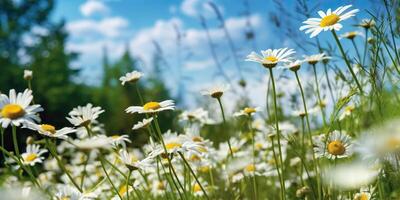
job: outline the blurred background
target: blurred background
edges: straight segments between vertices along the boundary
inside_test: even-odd
[[[289,47],[296,49],[298,56],[318,53],[317,43],[329,49],[327,41],[332,38],[330,34],[322,34],[317,38],[309,39],[308,36],[298,30],[303,20],[316,15],[318,10],[335,9],[339,6],[350,4],[362,11],[355,17],[344,23],[349,24],[341,32],[356,30],[355,23],[364,18],[371,18],[368,11],[380,14],[383,10],[382,1],[367,0],[345,1],[325,0],[321,1],[293,0],[168,0],[0,0],[0,92],[6,93],[13,88],[21,92],[28,86],[23,77],[24,68],[33,71],[32,87],[34,92],[35,102],[40,104],[46,109],[41,115],[44,122],[56,125],[57,127],[70,126],[65,117],[72,108],[89,102],[106,109],[105,113],[101,115],[101,121],[106,123],[105,127],[109,135],[130,133],[132,125],[140,119],[123,112],[129,105],[140,105],[134,86],[121,87],[119,77],[133,70],[142,71],[146,76],[138,82],[146,101],[157,101],[172,99],[176,101],[179,109],[201,107],[211,110],[217,105],[200,95],[200,90],[216,83],[230,84],[233,88],[225,101],[229,111],[246,104],[261,106],[265,106],[266,71],[259,66],[243,61],[248,53],[269,48]],[[160,121],[163,130],[172,129],[177,130],[177,120],[172,112],[164,112]],[[279,91],[284,92],[296,89],[294,80],[287,79],[283,71],[278,77],[286,84],[279,85]],[[396,20],[400,20],[398,8]],[[360,39],[357,43],[362,44],[364,40]]]

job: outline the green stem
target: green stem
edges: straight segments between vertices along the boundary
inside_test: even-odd
[[[200,187],[203,192],[205,197],[207,198],[205,199],[209,199],[208,195],[207,194],[207,193],[198,179],[195,173],[188,162],[187,161],[184,157],[182,153],[180,151],[179,153],[180,157],[182,158],[189,170],[195,179],[197,183],[197,185],[198,183]]]
[[[282,188],[284,187],[282,182],[282,178],[281,178],[282,176],[279,169],[279,161],[276,154],[274,141],[273,139],[273,135],[271,138],[272,149],[273,155],[275,162],[276,170],[278,174],[279,181],[281,189],[280,191],[280,195],[281,199],[283,199],[285,195],[285,193],[284,193]]]
[[[16,126],[12,125],[12,133],[14,148],[15,151],[18,159],[21,159],[20,151],[19,150],[16,130]]]
[[[323,106],[321,95],[320,96],[319,84],[316,68],[316,64],[312,64],[312,65],[314,76],[315,85],[317,97],[318,105],[321,109],[323,122],[325,128],[326,124],[327,125],[326,121],[325,110]]]
[[[286,199],[285,194],[286,194],[285,190],[286,190],[285,186],[284,177],[283,160],[280,137],[280,132],[279,127],[278,116],[277,99],[275,82],[272,68],[267,68],[269,69],[270,77],[272,84],[274,105],[275,125],[277,137],[278,146],[279,156],[280,166],[282,166],[281,173],[281,180],[282,187],[281,189],[283,197],[281,198]],[[278,163],[277,167],[279,165]]]
[[[357,78],[351,66],[349,61],[348,60],[343,48],[341,44],[335,31],[336,30],[332,30],[332,33],[337,44],[338,45],[343,58],[344,59],[347,66],[352,76],[355,81],[360,92],[362,94],[364,93],[362,89],[362,87]]]
[[[87,173],[86,174],[86,169],[88,162],[90,158],[90,153],[86,153],[88,154],[85,154],[87,158],[86,159],[84,164],[84,168],[82,172],[81,182],[80,184],[80,188],[83,188],[84,180],[85,177]]]
[[[361,63],[361,56],[359,52],[358,48],[354,40],[355,39],[351,39],[352,44],[356,52],[357,56],[358,60],[359,58],[359,63]]]
[[[255,168],[256,160],[255,162],[256,155],[255,150],[255,146],[254,131],[251,125],[251,115],[249,115],[248,124],[249,129],[251,134],[252,146],[253,165]],[[253,185],[254,199],[258,199],[257,185],[256,181],[256,177],[255,173],[252,177]]]
[[[364,51],[362,63],[363,66],[365,66],[365,61],[367,53],[368,47],[368,30],[369,29],[365,28],[365,38]]]
[[[126,182],[126,187],[127,189],[126,190],[127,200],[129,200],[129,181],[132,171],[133,170],[129,170],[128,177],[127,175]]]
[[[221,111],[223,119],[224,125],[225,126],[227,125],[225,115],[224,110],[221,99],[219,98],[217,98],[217,100],[219,104]],[[229,137],[227,141],[230,152],[230,155],[233,159],[233,151],[231,145]]]
[[[121,200],[123,199],[121,195],[118,190],[109,176],[109,175],[104,165],[104,159],[102,154],[100,151],[99,155],[101,166],[109,182],[112,186],[112,187]]]

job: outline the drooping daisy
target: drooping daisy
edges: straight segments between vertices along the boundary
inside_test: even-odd
[[[255,114],[255,113],[260,111],[260,108],[258,107],[252,108],[254,107],[245,107],[245,108],[239,111],[234,113],[233,115],[238,117],[239,116],[251,116]]]
[[[147,167],[151,166],[152,160],[153,162],[153,157],[148,157],[142,160],[138,160],[138,158],[134,155],[129,153],[125,150],[122,150],[122,148],[119,152],[120,159],[121,159],[123,163],[127,166],[128,169],[133,170],[139,170],[137,169],[143,170]]]
[[[282,66],[282,68],[291,70],[291,71],[295,72],[299,70],[301,66],[304,61],[303,60],[299,60],[295,59],[297,60],[293,60],[288,63],[284,66]]]
[[[30,165],[33,166],[37,163],[42,163],[44,159],[44,157],[40,156],[48,151],[45,149],[40,149],[40,146],[38,145],[32,144],[34,145],[27,145],[26,148],[26,152],[22,154],[21,155],[22,159],[22,163],[26,165]]]
[[[314,65],[321,61],[328,59],[331,59],[331,57],[326,55],[325,53],[319,53],[321,54],[316,54],[308,56],[302,56],[304,57],[304,61],[310,63],[308,64]]]
[[[33,76],[33,72],[30,70],[24,70],[24,73],[23,78],[26,80],[31,80]]]
[[[291,62],[289,61],[293,59],[290,56],[296,52],[292,49],[285,48],[282,48],[278,49],[269,49],[262,51],[261,52],[262,55],[257,54],[256,52],[252,52],[246,57],[246,61],[250,61],[259,63],[263,65],[263,66],[267,68],[271,68],[275,67],[278,63],[287,62]]]
[[[119,81],[120,80],[122,85],[125,85],[126,82],[134,83],[138,81],[143,75],[143,73],[137,71],[134,71],[130,72],[121,77],[120,77]]]
[[[72,124],[75,126],[87,126],[93,123],[94,123],[101,113],[105,112],[104,111],[101,107],[93,107],[93,105],[89,103],[85,106],[79,106],[73,109],[69,114],[70,117],[67,117],[67,120]]]
[[[230,86],[229,85],[225,85],[219,84],[218,85],[214,85],[211,87],[201,92],[203,96],[204,95],[207,96],[207,95],[217,99],[221,98],[224,93],[229,90]]]
[[[202,108],[199,108],[194,110],[189,111],[185,111],[181,113],[179,117],[181,121],[198,122],[202,124],[212,124],[216,122],[213,119],[209,118],[208,111],[207,111]]]
[[[137,113],[141,114],[142,113],[157,113],[166,110],[173,110],[175,109],[175,105],[173,100],[164,100],[166,101],[159,102],[151,101],[142,106],[132,106],[128,107],[125,111],[132,114]]]
[[[344,13],[347,9],[348,9],[353,6],[352,5],[348,5],[346,6],[342,6],[333,11],[330,10],[332,9],[328,9],[326,13],[322,11],[318,11],[318,15],[319,14],[321,18],[310,18],[303,22],[305,25],[301,26],[299,30],[301,31],[305,30],[305,34],[311,33],[310,38],[317,36],[320,32],[324,31],[337,30],[335,31],[341,30],[342,26],[340,22],[354,16],[359,11],[358,9],[354,9],[348,12]]]
[[[344,110],[341,115],[340,114],[339,120],[342,120],[351,115],[355,109],[355,106],[353,105],[347,105],[344,109]]]
[[[58,130],[52,125],[48,124],[40,124],[40,125],[32,123],[27,123],[25,124],[24,124],[23,128],[27,128],[38,132],[40,134],[49,137],[62,139],[66,139],[68,138],[67,134],[69,134],[75,132],[76,130],[72,128],[66,127],[63,128]]]
[[[133,126],[132,130],[137,130],[148,126],[153,121],[153,117],[151,117],[147,119],[146,118],[141,121],[140,121],[136,124]]]
[[[19,125],[29,122],[34,123],[41,121],[37,113],[43,111],[42,107],[39,104],[31,105],[30,104],[33,98],[32,91],[27,89],[22,93],[16,94],[15,90],[13,89],[9,91],[9,96],[3,95],[5,94],[0,94],[0,123],[3,128],[7,128],[9,124],[16,126],[21,126]]]
[[[130,140],[128,135],[112,135],[114,136],[110,136],[111,142],[112,145],[117,148],[120,145],[125,148],[126,146],[126,142],[131,143],[131,140]]]
[[[359,26],[364,27],[362,28],[368,29],[374,26],[375,26],[375,21],[372,19],[364,19],[360,22]]]
[[[318,158],[319,157],[325,157],[329,159],[343,158],[348,157],[352,154],[353,148],[352,150],[353,143],[352,145],[351,137],[344,133],[343,133],[336,130],[328,134],[330,135],[328,135],[327,139],[324,134],[316,137],[315,140],[314,144],[315,144],[314,150]]]
[[[347,32],[339,36],[341,37],[339,37],[340,39],[344,38],[352,40],[357,36],[365,36],[359,31],[350,31],[352,32]]]

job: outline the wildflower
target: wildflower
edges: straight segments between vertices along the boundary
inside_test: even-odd
[[[30,70],[24,70],[24,74],[23,78],[26,80],[31,80],[33,76],[33,72]]]
[[[350,31],[352,32],[347,32],[341,35],[340,38],[343,39],[341,38],[346,38],[352,40],[357,36],[363,36],[363,34],[361,32],[357,31]]]
[[[105,136],[101,135],[99,136],[95,136],[90,138],[86,138],[86,139],[72,141],[72,144],[78,148],[79,149],[83,150],[102,149],[106,149],[111,147],[112,141],[111,139]]]
[[[247,56],[246,61],[250,61],[259,63],[263,65],[263,66],[267,68],[271,68],[275,67],[278,63],[285,62],[291,62],[289,61],[293,58],[289,57],[296,52],[292,49],[285,48],[282,48],[278,49],[268,49],[264,51],[261,51],[262,56],[254,52],[252,52]]]
[[[212,97],[217,99],[221,98],[224,93],[229,90],[230,86],[228,85],[215,85],[211,87],[203,91],[202,90],[202,95],[208,95]]]
[[[368,190],[363,190],[363,187],[362,189],[361,187],[360,192],[356,193],[354,196],[354,200],[370,200],[372,196],[371,192],[367,191]]]
[[[118,147],[120,145],[125,148],[126,146],[126,142],[131,143],[131,140],[130,140],[128,135],[114,135],[108,138],[112,139],[111,140],[111,144],[115,147]]]
[[[66,127],[63,128],[58,130],[52,125],[48,124],[40,124],[40,125],[32,123],[27,123],[25,124],[24,124],[23,128],[27,128],[38,132],[40,134],[49,137],[62,139],[66,139],[68,138],[67,135],[68,134],[75,132],[76,130],[72,128]]]
[[[300,31],[306,30],[305,31],[306,34],[311,33],[310,38],[317,36],[319,33],[323,31],[334,30],[338,31],[339,30],[343,27],[340,23],[342,21],[354,16],[359,11],[358,9],[354,9],[348,12],[344,13],[344,12],[348,9],[353,5],[349,5],[345,6],[341,6],[332,12],[329,8],[326,13],[321,10],[317,12],[319,14],[321,18],[310,18],[302,23],[306,24],[300,27]]]
[[[22,124],[30,122],[32,123],[41,121],[37,113],[43,111],[42,107],[38,104],[30,105],[33,98],[32,91],[27,89],[22,93],[16,94],[15,90],[13,89],[9,91],[9,96],[3,95],[5,94],[0,94],[0,123],[3,128],[7,128],[10,123],[15,126],[19,126]]]
[[[240,112],[236,112],[232,115],[239,117],[237,116],[251,116],[257,112],[261,110],[260,109],[259,107],[252,108],[254,107],[245,107],[245,108],[239,111]]]
[[[292,70],[291,71],[295,72],[299,70],[301,66],[301,64],[305,61],[301,60],[293,60],[291,61],[281,68]]]
[[[318,157],[326,157],[330,159],[342,158],[350,156],[352,153],[352,144],[351,137],[345,134],[335,130],[329,134],[327,138],[323,135],[318,136],[318,137],[315,142],[316,147],[314,147],[315,153],[316,153]]]
[[[84,194],[80,192],[75,188],[68,185],[62,185],[58,187],[58,190],[55,196],[57,200],[87,200],[96,199],[97,197],[97,195],[93,193]]]
[[[146,127],[153,121],[153,117],[151,117],[147,119],[146,118],[141,121],[140,121],[136,124],[133,126],[132,130],[136,130]]]
[[[359,26],[364,27],[362,28],[368,29],[374,26],[375,26],[375,21],[372,19],[364,19],[360,22]]]
[[[343,113],[340,115],[339,120],[342,120],[347,117],[351,115],[355,108],[355,106],[353,105],[349,105],[345,107]]]
[[[125,111],[128,113],[133,113],[131,114],[137,113],[141,114],[142,113],[157,113],[166,110],[173,110],[175,109],[175,105],[173,100],[164,100],[166,101],[159,102],[151,101],[142,106],[132,106],[128,107]]]
[[[121,77],[120,77],[119,81],[120,80],[122,85],[125,85],[126,82],[134,83],[138,81],[143,75],[143,73],[137,71],[134,71],[130,72]]]
[[[200,122],[198,123],[205,124],[213,124],[214,122],[214,120],[210,118],[209,119],[208,112],[202,108],[200,108],[190,111],[185,111],[181,113],[179,117],[181,121]]]
[[[316,54],[308,56],[302,56],[306,59],[303,59],[310,64],[313,65],[317,64],[317,63],[326,59],[331,59],[331,57],[326,55],[325,53],[319,53],[321,54]]]
[[[151,166],[151,164],[153,157],[148,157],[142,160],[138,160],[138,158],[132,154],[129,154],[126,150],[122,150],[122,148],[119,152],[120,159],[121,159],[128,169],[133,170],[139,170],[137,169],[143,170],[147,167]]]
[[[26,165],[30,165],[33,166],[37,163],[42,163],[44,159],[41,155],[47,152],[47,150],[45,149],[40,149],[40,146],[38,145],[27,145],[26,148],[26,152],[22,154],[21,155],[22,159],[22,163]]]
[[[95,123],[100,114],[104,112],[104,110],[100,107],[93,107],[93,105],[89,103],[85,106],[79,106],[73,109],[69,114],[70,117],[66,117],[68,121],[75,126],[84,126],[84,127],[88,126],[93,123]]]

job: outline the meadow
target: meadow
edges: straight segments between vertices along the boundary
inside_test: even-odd
[[[311,41],[323,34],[328,38],[329,44],[318,44],[313,54],[304,55],[295,49],[284,46],[277,48],[262,47],[262,52],[249,51],[247,56],[236,58],[259,68],[267,77],[264,93],[257,95],[265,97],[265,105],[255,105],[246,100],[246,95],[229,113],[227,107],[233,103],[227,94],[236,95],[247,86],[243,79],[236,83],[212,83],[210,87],[198,91],[197,96],[208,102],[195,108],[186,109],[177,104],[159,81],[154,93],[149,93],[145,82],[155,80],[144,79],[149,74],[135,69],[116,77],[113,73],[107,74],[118,81],[116,85],[111,84],[93,92],[99,96],[92,101],[85,95],[66,96],[65,104],[54,105],[42,94],[49,90],[56,99],[61,94],[51,90],[52,84],[42,85],[34,79],[47,79],[43,74],[36,74],[35,67],[19,68],[12,78],[23,82],[23,89],[7,82],[10,87],[0,93],[1,156],[0,173],[0,199],[44,199],[67,200],[118,199],[167,199],[171,200],[212,199],[324,199],[362,200],[379,199],[400,199],[400,99],[399,80],[400,74],[399,29],[395,20],[399,17],[392,10],[399,2],[384,0],[380,3],[384,9],[380,15],[348,4],[310,13],[308,18],[304,16],[302,25],[293,29]],[[295,83],[291,101],[283,100],[282,94],[285,82],[279,77],[283,73]],[[127,105],[128,100],[102,106],[95,104],[111,98],[118,99],[117,91],[125,91],[123,98],[134,99],[134,104]],[[354,26],[347,22],[363,12],[368,12],[369,18],[359,20]],[[105,127],[117,127],[118,122],[130,128],[118,134]],[[346,26],[352,26],[354,31],[344,33],[341,29]],[[63,115],[58,109],[75,106]],[[102,118],[107,112],[112,113],[107,119]],[[68,88],[64,92],[70,92],[76,89]]]

